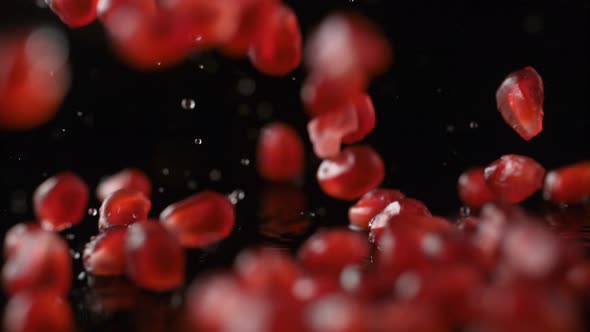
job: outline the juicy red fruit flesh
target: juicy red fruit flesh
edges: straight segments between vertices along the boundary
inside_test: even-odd
[[[83,260],[86,271],[94,275],[105,276],[124,275],[126,266],[125,241],[127,227],[123,226],[112,226],[104,232],[92,238],[86,245],[83,252]]]
[[[102,231],[114,225],[127,225],[139,221],[146,221],[151,207],[151,202],[144,194],[139,191],[131,189],[123,189],[113,193],[104,200],[100,209],[99,226],[99,230]]]
[[[95,20],[97,16],[97,6],[98,0],[45,0],[49,6],[60,18],[64,23],[73,28],[80,27],[88,24]]]
[[[33,198],[34,210],[37,218],[43,228],[51,230],[59,231],[80,223],[86,214],[89,195],[89,189],[85,182],[75,174],[71,172],[62,172],[44,181],[35,191]]]
[[[553,202],[558,203],[572,204],[582,202],[590,197],[590,161],[577,162],[578,163],[557,169],[549,172],[546,177],[543,189],[543,194],[544,198]]]
[[[485,179],[488,186],[500,201],[511,203],[518,203],[524,200],[541,188],[546,170],[534,160],[528,157],[513,154],[503,156],[486,167],[484,173]]]
[[[56,293],[49,291],[37,291],[35,292],[26,292],[20,293],[10,299],[5,309],[3,327],[5,332],[75,332],[75,327],[73,314],[69,304]]]
[[[495,201],[495,194],[489,189],[484,177],[484,168],[480,167],[474,167],[461,174],[458,181],[458,186],[457,186],[460,199],[466,205],[472,208],[478,209],[487,203]]]
[[[497,107],[505,121],[525,140],[529,140],[538,134],[542,131],[544,88],[542,79],[535,69],[529,66],[517,71],[510,73],[497,90],[496,97]]]
[[[261,177],[266,180],[276,182],[284,182],[292,180],[302,175],[304,167],[304,148],[302,140],[299,135],[293,128],[286,124],[282,123],[273,123],[264,127],[261,132],[258,143],[257,152],[257,170]]]
[[[369,222],[390,203],[403,199],[405,195],[399,191],[391,189],[375,189],[362,196],[360,200],[354,205],[350,207],[348,213],[350,224],[355,227],[362,229],[369,229]]]

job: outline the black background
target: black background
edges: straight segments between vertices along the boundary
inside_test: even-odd
[[[550,168],[590,158],[590,144],[588,16],[590,5],[589,1],[445,1],[293,0],[285,1],[296,10],[305,38],[323,17],[338,9],[355,10],[363,12],[384,29],[396,50],[395,63],[391,70],[373,82],[370,91],[377,110],[377,129],[365,140],[382,154],[388,169],[385,183],[425,202],[436,215],[455,215],[460,206],[456,193],[456,179],[466,167],[486,164],[507,153],[527,154]],[[32,0],[0,0],[0,24],[2,28],[50,22],[66,31],[70,42],[70,59],[73,69],[73,86],[58,115],[45,126],[28,132],[0,132],[0,220],[3,230],[15,223],[33,218],[30,199],[36,186],[51,174],[67,169],[77,172],[94,188],[101,177],[128,166],[139,167],[147,172],[154,184],[152,216],[157,216],[165,206],[198,190],[211,189],[228,193],[237,189],[245,191],[245,199],[238,204],[238,226],[230,239],[222,242],[215,251],[191,253],[191,272],[228,263],[238,249],[260,240],[256,232],[258,197],[265,184],[256,177],[254,157],[257,131],[262,125],[277,120],[292,123],[304,136],[306,119],[299,100],[299,88],[305,76],[302,68],[283,78],[266,77],[257,73],[248,62],[224,59],[214,52],[196,54],[179,66],[157,73],[141,73],[128,68],[113,55],[101,26],[97,23],[77,30],[68,30],[48,9],[39,7]],[[494,92],[507,73],[530,64],[543,76],[545,87],[545,116],[543,132],[529,142],[523,140],[505,124],[496,109]],[[310,207],[308,212],[317,214],[315,226],[325,224],[346,224],[346,204],[326,198],[317,188],[313,173],[319,162],[309,154],[304,188]],[[91,216],[71,232],[77,235],[72,245],[77,248],[96,230],[96,218]],[[250,97],[239,94],[236,86],[244,79],[254,80],[257,89]],[[195,99],[195,110],[184,110],[180,103],[183,98]],[[210,172],[215,169],[222,173],[220,181],[211,181]],[[82,327],[103,326],[86,317]],[[533,205],[541,199],[537,196],[531,200]],[[94,199],[89,207],[99,208]]]

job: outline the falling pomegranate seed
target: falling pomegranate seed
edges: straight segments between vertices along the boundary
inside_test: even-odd
[[[406,196],[398,190],[388,189],[375,189],[362,196],[360,200],[354,205],[350,207],[348,213],[350,224],[355,227],[362,229],[369,229],[369,223],[376,215],[387,207],[391,203],[402,199]]]
[[[86,245],[83,252],[83,260],[86,271],[94,275],[101,276],[107,276],[124,275],[126,268],[125,239],[127,230],[126,226],[113,226],[96,236],[92,237],[90,241]]]
[[[306,309],[304,318],[308,332],[355,332],[366,331],[366,325],[365,308],[358,299],[353,298],[342,295],[329,295],[318,300],[310,304]]]
[[[149,198],[151,195],[152,188],[150,180],[145,173],[138,169],[132,168],[124,169],[117,173],[102,179],[97,188],[96,193],[97,198],[101,201],[103,201],[109,196],[115,192],[122,189],[136,190],[139,191]]]
[[[267,180],[277,182],[282,182],[289,181],[303,174],[304,162],[304,149],[302,140],[295,130],[286,124],[282,123],[274,123],[264,127],[261,132],[258,143],[257,154],[257,170],[261,177]]]
[[[73,28],[84,26],[94,21],[97,16],[97,4],[98,0],[85,0],[81,1],[71,0],[47,0],[47,3],[53,12],[57,14],[64,23]]]
[[[506,122],[525,140],[529,140],[538,134],[542,131],[544,90],[543,82],[540,76],[533,67],[528,66],[520,70],[510,73],[506,79],[501,84],[496,93],[496,100],[498,109]]]
[[[204,191],[167,207],[160,215],[160,219],[162,223],[171,233],[175,235],[182,246],[194,248],[197,247],[203,247],[226,238],[231,232],[235,223],[235,213],[233,205],[226,196],[215,192],[208,191]]]
[[[381,332],[397,331],[402,332],[415,332],[419,331],[438,332],[447,332],[451,329],[445,323],[443,318],[432,304],[424,303],[416,301],[394,301],[391,300],[374,306],[367,321],[370,327],[370,331]]]
[[[138,221],[146,221],[148,217],[148,213],[151,207],[151,202],[142,192],[132,189],[123,189],[113,193],[104,200],[100,209],[99,226],[99,231],[103,231],[114,225],[128,225]]]
[[[298,257],[304,267],[308,270],[313,272],[335,274],[350,265],[362,265],[368,259],[369,251],[369,245],[365,237],[360,233],[344,229],[332,229],[318,232],[309,238],[301,247],[298,252]]]
[[[320,158],[331,158],[337,156],[340,152],[342,140],[345,136],[355,133],[359,128],[359,119],[354,108],[349,106],[342,109],[320,114],[309,122],[307,127],[310,140],[313,145],[314,153]]]
[[[546,175],[543,191],[544,198],[553,202],[558,203],[572,204],[582,202],[590,197],[590,161],[583,161],[551,171]]]
[[[288,291],[292,288],[295,282],[301,275],[300,269],[291,256],[275,250],[267,249],[262,249],[258,250],[247,250],[239,254],[234,263],[234,269],[236,273],[243,285],[252,290],[263,291],[273,294]]]
[[[375,111],[371,97],[367,94],[361,94],[353,100],[354,109],[356,113],[358,120],[358,127],[356,131],[347,135],[342,138],[343,143],[350,144],[358,142],[362,140],[369,134],[373,131],[375,127],[376,119]]]
[[[17,251],[12,254],[7,260],[2,269],[2,279],[4,287],[7,293],[12,294],[27,290],[48,289],[52,290],[62,295],[66,295],[70,289],[72,276],[72,264],[68,246],[61,238],[52,232],[45,231],[30,232],[20,238],[20,244]]]
[[[98,0],[97,7],[97,14],[100,21],[104,23],[109,21],[110,15],[117,12],[121,10],[136,11],[140,13],[145,16],[154,16],[158,10],[156,0]]]
[[[11,227],[6,233],[4,237],[4,256],[6,259],[10,257],[18,251],[22,243],[22,238],[26,236],[31,233],[41,230],[40,224],[36,223],[20,223]]]
[[[323,274],[316,274],[304,275],[297,280],[291,289],[292,297],[297,301],[298,305],[305,305],[329,295],[337,294],[342,292],[342,288],[338,279],[334,275],[322,273]]]
[[[427,207],[420,201],[410,198],[402,198],[386,205],[387,206],[378,213],[369,221],[368,226],[370,230],[370,238],[375,239],[382,233],[384,229],[390,226],[394,221],[400,217],[406,217],[421,216],[428,217],[434,223],[438,224],[437,219],[435,218],[431,218],[431,214]],[[418,217],[416,222],[409,222],[413,225],[422,222]]]
[[[89,195],[89,189],[85,182],[78,176],[71,172],[62,172],[46,180],[34,191],[33,202],[35,214],[44,229],[59,231],[80,223],[86,214]]]
[[[126,246],[127,276],[136,284],[142,288],[154,291],[168,291],[180,287],[184,281],[185,263],[185,256],[182,248],[174,236],[167,231],[163,226],[155,222],[141,222],[130,225],[128,229],[125,242]]]
[[[61,297],[60,294],[45,290],[46,291],[23,292],[16,295],[9,300],[4,313],[3,330],[6,332],[35,332],[39,331],[48,332],[75,332],[75,325],[72,310],[66,300]]]
[[[474,167],[466,171],[459,177],[457,189],[461,200],[464,204],[471,208],[478,209],[484,205],[495,200],[495,194],[489,189],[484,177],[484,168],[480,167]]]
[[[344,108],[351,104],[357,97],[363,94],[368,84],[366,78],[361,75],[357,75],[344,79],[334,78],[320,72],[312,72],[305,80],[301,90],[301,98],[305,106],[305,111],[312,117],[317,116],[323,113],[332,111]]]
[[[346,200],[354,200],[378,186],[383,180],[385,171],[383,161],[377,152],[368,146],[353,146],[344,150],[337,156],[331,159],[324,160],[319,167],[317,173],[317,178],[321,188],[327,194],[335,198]]]
[[[542,185],[545,173],[545,169],[533,159],[523,156],[511,154],[503,156],[486,167],[484,173],[485,179],[488,186],[499,200],[510,203],[518,203],[526,199],[540,189]]]
[[[0,35],[0,129],[26,130],[45,124],[54,116],[67,93],[70,85],[70,70],[67,63],[68,57],[68,46],[65,36],[58,30],[48,27],[41,27],[28,31],[15,33],[8,35]]]

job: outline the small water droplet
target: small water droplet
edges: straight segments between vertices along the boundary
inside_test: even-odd
[[[247,158],[242,158],[240,161],[241,165],[246,166],[248,166],[250,164],[250,160]]]
[[[228,198],[234,205],[245,198],[245,192],[241,189],[236,189],[228,195]]]
[[[163,168],[162,170],[162,174],[166,176],[168,176],[170,174],[170,170],[167,168]]]
[[[157,62],[157,65],[160,66],[161,66],[162,63],[161,62]]]
[[[75,234],[69,233],[65,235],[65,238],[70,241],[73,241],[75,238]]]
[[[79,111],[77,111],[76,114],[78,117],[82,117],[84,115],[83,112]]]
[[[476,121],[472,121],[469,123],[469,127],[472,129],[476,129],[480,126],[479,125]]]
[[[84,280],[86,278],[86,274],[83,270],[83,272],[80,272],[77,277],[78,280]]]
[[[199,69],[203,70],[205,68],[203,64],[199,64],[201,65],[198,65]]]
[[[203,37],[200,35],[196,37],[195,40],[198,44],[199,43],[202,41]]]
[[[75,252],[73,258],[76,260],[78,260],[81,256],[79,252]]]
[[[195,144],[200,145],[203,143],[203,140],[199,138],[198,138],[194,140]]]
[[[67,131],[65,130],[67,129],[63,128],[60,130],[64,133]]]
[[[158,187],[158,191],[159,193],[163,193],[164,192],[164,188],[162,187]]]
[[[237,88],[238,93],[243,96],[249,96],[253,95],[256,90],[256,83],[253,79],[249,78],[243,78],[238,81]]]
[[[192,110],[196,107],[196,103],[194,99],[188,98],[184,98],[181,102],[181,107],[186,110]]]
[[[98,210],[95,208],[89,208],[88,210],[88,214],[91,216],[96,216],[98,214]]]
[[[462,206],[460,209],[459,213],[461,217],[465,218],[470,216],[471,212],[470,208],[466,206]]]
[[[196,181],[192,180],[191,180],[187,182],[187,187],[191,190],[196,190],[198,185]]]
[[[453,125],[447,125],[446,130],[449,133],[453,133],[455,130],[455,126]]]
[[[210,180],[215,182],[218,181],[222,178],[222,174],[220,170],[216,169],[214,169],[210,171],[209,176]]]

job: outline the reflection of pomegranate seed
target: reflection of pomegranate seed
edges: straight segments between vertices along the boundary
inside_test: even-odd
[[[140,169],[129,168],[107,177],[103,178],[99,184],[96,191],[96,195],[99,200],[102,201],[115,192],[122,189],[131,189],[140,191],[147,197],[149,198],[151,194],[151,183],[148,177]]]
[[[84,249],[83,256],[84,266],[87,272],[100,276],[124,275],[126,267],[125,242],[127,227],[123,226],[112,226],[102,233],[92,238],[86,245]]]
[[[4,257],[8,258],[18,251],[22,243],[22,238],[33,232],[39,231],[42,228],[36,223],[20,223],[11,227],[6,233],[4,239]]]
[[[496,92],[496,99],[498,108],[504,119],[523,139],[528,140],[542,132],[543,109],[544,89],[542,80],[538,73],[531,67],[526,67],[508,75]]]
[[[260,135],[257,152],[257,170],[261,177],[270,181],[280,182],[289,181],[303,174],[304,164],[304,149],[302,140],[296,131],[288,125],[281,123],[273,123],[263,128]]]
[[[344,150],[337,156],[331,159],[324,160],[319,167],[317,173],[317,179],[323,191],[329,195],[335,198],[347,200],[352,200],[359,197],[378,186],[383,180],[385,173],[383,161],[377,152],[368,146],[353,146]]]
[[[388,205],[393,202],[403,199],[405,195],[399,191],[391,189],[375,189],[362,196],[360,200],[356,204],[349,208],[348,214],[351,225],[363,229],[368,229],[370,220],[372,219]]]
[[[170,205],[161,213],[160,218],[163,225],[173,234],[177,237],[181,245],[185,247],[203,247],[226,238],[231,232],[235,223],[235,216],[234,207],[226,196],[215,192],[205,191],[192,196],[175,204]]]
[[[87,207],[89,196],[89,189],[82,179],[75,174],[70,172],[62,172],[46,180],[35,190],[33,200],[34,208],[36,216],[43,228],[59,231],[68,228],[81,222],[87,211]]]
[[[590,161],[584,161],[549,172],[546,177],[543,189],[543,195],[545,199],[558,203],[564,203],[568,204],[573,203],[579,203],[590,197]]]
[[[458,191],[461,201],[466,205],[472,208],[479,209],[484,205],[495,200],[495,195],[489,189],[484,177],[484,168],[480,167],[476,167],[468,170],[459,177],[458,184]]]
[[[73,313],[68,303],[56,293],[49,291],[37,291],[35,292],[26,292],[20,293],[10,299],[6,306],[3,325],[5,332],[34,332],[38,331],[49,332],[75,332]]]
[[[97,6],[98,0],[47,0],[47,3],[52,10],[52,11],[56,13],[64,23],[73,28],[83,26],[88,24],[95,20],[97,16]]]
[[[505,155],[492,163],[485,168],[484,175],[489,188],[494,192],[499,200],[511,203],[517,203],[524,200],[541,188],[545,173],[545,169],[535,161],[528,157],[517,155]]]
[[[104,200],[100,209],[99,226],[99,230],[102,231],[114,225],[127,225],[139,221],[146,221],[151,207],[151,202],[142,192],[131,189],[123,189],[113,193]]]

